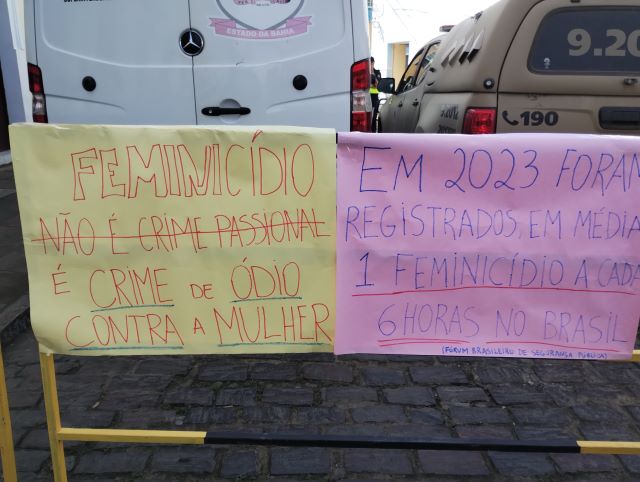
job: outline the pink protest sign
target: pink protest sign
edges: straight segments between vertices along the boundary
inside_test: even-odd
[[[640,138],[579,135],[378,135],[341,133],[338,146],[337,319],[335,353],[372,353],[590,359],[629,359],[634,346],[640,312],[640,207]]]

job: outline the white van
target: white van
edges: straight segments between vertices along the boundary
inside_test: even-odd
[[[371,108],[369,92],[369,50],[366,4],[362,0],[24,0],[30,87],[34,100],[34,122],[124,124],[211,124],[292,125],[335,128],[340,131],[369,130]]]

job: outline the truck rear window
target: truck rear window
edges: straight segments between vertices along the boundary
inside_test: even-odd
[[[540,24],[530,52],[528,64],[530,70],[537,73],[560,74],[582,73],[601,74],[635,73],[640,72],[640,8],[616,7],[607,8],[569,8],[556,10],[545,17]]]

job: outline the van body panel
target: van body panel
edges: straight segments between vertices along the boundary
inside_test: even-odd
[[[36,0],[25,0],[24,5],[25,36],[25,42],[27,62],[37,64],[36,45],[35,16],[35,4]]]
[[[351,17],[352,34],[353,56],[354,62],[371,57],[369,36],[368,11],[367,2],[364,0],[343,0],[350,5]]]
[[[430,93],[423,96],[421,113],[414,132],[419,133],[441,133],[445,134],[454,133],[460,133],[462,130],[465,112],[468,107],[482,108],[495,106],[497,96],[493,93],[469,93]]]
[[[640,75],[640,52],[636,53],[635,71],[622,73],[577,71],[573,73],[562,74],[554,71],[554,52],[559,56],[561,50],[568,51],[570,56],[575,58],[602,58],[606,56],[607,45],[593,39],[593,45],[589,52],[579,56],[574,54],[581,53],[565,39],[565,44],[556,45],[550,50],[546,52],[550,67],[548,72],[533,72],[529,65],[532,47],[538,31],[547,16],[561,8],[566,14],[562,19],[569,20],[574,19],[575,24],[568,23],[564,37],[572,32],[577,36],[576,41],[584,30],[584,20],[577,15],[582,11],[588,11],[597,16],[599,11],[605,12],[618,8],[621,15],[625,16],[625,7],[635,10],[640,19],[640,3],[636,0],[617,0],[608,2],[603,6],[603,1],[583,0],[579,3],[569,4],[564,0],[546,0],[533,8],[523,21],[505,58],[504,67],[500,78],[499,91],[509,93],[521,92],[526,93],[558,94],[627,96],[631,97],[640,95],[640,84],[626,85],[623,79]],[[620,52],[625,57],[634,57],[626,48]],[[602,30],[611,30],[618,25],[602,25]],[[615,39],[611,37],[609,42],[614,43]],[[640,30],[640,23],[636,28]],[[595,57],[594,52],[600,54]]]
[[[640,5],[637,1],[617,0],[605,3],[594,0],[583,0],[579,3],[568,5],[564,0],[546,0],[533,8],[523,21],[506,56],[503,70],[499,81],[498,132],[581,132],[611,134],[628,134],[632,131],[640,132],[640,84],[625,80],[640,77],[640,54],[638,42],[640,35],[640,24],[634,21],[640,19]],[[620,37],[637,35],[633,44],[625,42],[619,51],[609,49],[616,41],[615,29]],[[614,71],[591,69],[589,65],[602,65],[604,61],[614,67]],[[630,66],[636,70],[615,72],[616,65]],[[544,47],[539,36],[551,36]],[[636,109],[638,121],[634,120],[634,113],[628,109]],[[610,113],[608,121],[600,118],[604,114]]]
[[[533,94],[528,95],[516,94],[500,94],[498,99],[497,122],[497,131],[506,133],[513,132],[548,132],[618,134],[629,134],[630,130],[640,131],[640,102],[635,102],[636,109],[632,109],[628,98],[617,96],[596,96]],[[601,117],[603,112],[611,112],[612,121],[608,123],[610,127],[606,128],[607,123],[601,123]],[[638,114],[631,117],[631,121],[625,121],[625,112],[634,112]],[[618,118],[619,122],[611,122],[616,120],[616,113],[619,113]]]
[[[402,76],[395,94],[388,98],[381,108],[379,116],[380,124],[384,132],[414,132],[420,115],[422,98],[427,82],[427,77],[433,60],[441,43],[442,35],[432,40],[417,52]],[[390,128],[384,129],[385,123]]]
[[[380,123],[384,132],[388,133],[405,132],[409,132],[407,129],[414,127],[408,121],[408,119],[414,118],[414,112],[416,109],[413,104],[419,101],[418,95],[422,94],[415,89],[414,90],[393,95],[392,97],[388,98],[381,108],[379,113]]]
[[[484,80],[493,79],[497,82],[510,41],[514,36],[523,17],[531,7],[542,0],[518,0],[497,2],[477,15],[466,19],[456,25],[442,38],[442,42],[433,62],[434,71],[428,73],[429,85],[424,88],[428,91],[449,92],[481,92],[489,90],[497,90],[497,84],[491,89],[484,88]],[[468,60],[469,56],[463,56],[466,47],[471,48],[476,40],[479,42],[478,51]]]
[[[226,4],[210,0],[190,0],[192,27],[204,35],[205,47],[201,54],[194,57],[194,77],[197,124],[233,124],[237,123],[257,125],[270,123],[320,127],[326,125],[327,115],[339,118],[338,130],[349,130],[350,118],[350,66],[354,61],[350,3],[339,0],[324,0],[320,9],[312,2],[291,2],[283,5],[283,15],[293,13],[287,22],[293,26],[272,30],[278,37],[237,37],[241,30],[219,26],[225,18],[229,25],[241,22],[251,26],[268,27],[282,19],[275,16],[265,23],[253,23],[263,21],[261,11],[276,8],[272,5],[265,9],[256,4],[237,5],[233,2],[227,3],[237,7],[233,13],[223,9]],[[213,116],[203,114],[203,109],[216,106],[249,108],[250,113]],[[294,79],[302,75],[307,82],[303,89],[294,87]],[[322,105],[322,111],[310,113],[308,100],[316,106]],[[230,20],[228,15],[238,15],[238,19]],[[256,34],[263,34],[256,30],[250,32]]]
[[[351,68],[354,62],[370,58],[365,0],[249,0],[111,0],[105,1],[26,0],[27,46],[28,61],[38,65],[42,72],[49,121],[71,123],[148,124],[218,124],[293,125],[334,128],[348,132],[351,118]],[[184,39],[194,33],[205,42],[184,50]]]
[[[68,2],[44,0],[35,0],[34,16],[35,20],[37,61],[42,72],[49,118],[53,122],[67,123],[158,124],[195,124],[192,61],[180,51],[178,43],[179,33],[189,27],[188,1],[170,0],[113,0],[101,2]],[[96,89],[88,92],[81,83],[88,75],[96,81]]]

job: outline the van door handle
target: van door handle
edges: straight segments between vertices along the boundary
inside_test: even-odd
[[[398,104],[399,109],[400,108],[404,105],[403,104],[402,102]]]
[[[413,101],[412,106],[417,106],[419,105],[419,101],[417,99]]]
[[[206,107],[201,110],[203,115],[208,116],[233,115],[245,115],[250,114],[251,110],[246,107],[235,107],[231,108],[215,107]]]
[[[599,112],[599,119],[601,127],[605,129],[630,130],[640,129],[640,108],[614,107],[602,107]]]

